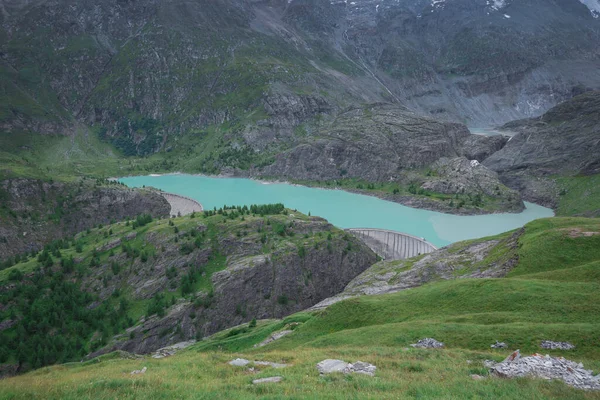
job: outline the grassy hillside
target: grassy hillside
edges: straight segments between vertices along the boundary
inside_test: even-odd
[[[207,329],[211,333],[261,315],[286,315],[309,306],[340,289],[351,279],[374,262],[376,256],[356,239],[319,218],[306,216],[286,209],[280,204],[222,209],[177,218],[153,220],[148,214],[132,220],[89,229],[69,239],[55,241],[38,253],[21,255],[6,265],[0,265],[0,357],[0,364],[18,365],[21,371],[61,362],[78,360],[89,353],[130,340],[136,345],[149,341],[158,331],[164,343],[200,338]],[[234,294],[228,289],[245,270],[253,272],[238,285],[260,285],[260,299],[249,298],[241,288]],[[213,285],[212,275],[231,266],[231,272]],[[281,270],[268,276],[274,283],[270,286],[258,280],[265,271]],[[328,281],[335,277],[342,287],[330,283],[330,289],[319,280]],[[261,271],[259,259],[268,259],[267,264]],[[149,321],[157,322],[155,327],[143,325]],[[352,268],[363,267],[358,271],[348,271],[348,263]],[[227,302],[241,296],[234,305]],[[278,276],[285,272],[289,277]]]
[[[166,359],[122,359],[117,355],[81,364],[69,364],[42,369],[19,377],[0,381],[0,398],[140,398],[323,398],[327,399],[368,398],[414,398],[543,399],[547,398],[600,399],[600,393],[575,390],[561,383],[529,379],[505,380],[489,377],[480,381],[471,380],[470,374],[488,375],[481,362],[486,359],[502,360],[510,350],[492,350],[489,346],[496,340],[505,341],[511,349],[521,349],[522,353],[545,352],[583,362],[586,367],[600,371],[600,273],[600,220],[565,218],[557,218],[531,222],[526,227],[518,246],[519,263],[506,279],[467,279],[439,282],[389,295],[361,297],[338,303],[321,312],[296,314],[282,321],[272,320],[260,321],[255,328],[241,327],[219,333],[181,353]],[[363,360],[378,366],[376,377],[334,375],[320,377],[314,365],[325,358],[339,358],[348,361]],[[227,365],[228,361],[239,356],[250,359],[285,362],[293,365],[279,371],[260,366],[254,373]],[[423,337],[433,337],[446,343],[447,349],[439,350],[412,349],[408,345]],[[540,340],[571,341],[578,348],[570,351],[547,351],[539,348]],[[293,333],[265,347],[252,348],[271,333],[287,326],[295,329]],[[259,386],[251,385],[252,379],[276,375],[284,376],[283,383]],[[128,372],[148,366],[146,374],[132,377]]]

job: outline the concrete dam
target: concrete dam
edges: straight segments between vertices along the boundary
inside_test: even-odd
[[[434,245],[421,238],[395,231],[378,229],[364,228],[354,228],[345,230],[360,239],[376,253],[381,257],[387,260],[399,260],[414,257],[423,254],[430,253],[437,249]]]

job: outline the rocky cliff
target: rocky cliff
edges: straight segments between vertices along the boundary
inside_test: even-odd
[[[589,91],[553,108],[538,118],[516,121],[506,124],[501,128],[507,131],[517,132],[506,145],[483,162],[485,166],[499,173],[502,181],[509,186],[520,191],[526,199],[549,205],[556,204],[559,193],[557,188],[548,178],[556,176],[594,175],[600,173],[600,91]]]
[[[7,179],[0,182],[0,259],[3,261],[10,257],[27,252],[37,251],[53,240],[68,236],[102,224],[107,224],[127,218],[134,218],[142,213],[158,217],[169,215],[170,205],[161,195],[147,190],[130,189],[117,184],[86,179],[73,183],[27,179]]]

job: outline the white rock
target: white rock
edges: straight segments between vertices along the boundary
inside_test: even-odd
[[[235,366],[245,366],[249,364],[251,362],[248,360],[240,358],[237,358],[229,362],[230,365]]]
[[[326,374],[336,372],[343,372],[347,368],[349,364],[341,360],[331,359],[327,359],[318,363],[317,366],[318,371],[322,374]]]
[[[131,375],[141,374],[145,374],[146,370],[147,372],[147,367],[144,367],[140,370],[135,370],[131,372]]]

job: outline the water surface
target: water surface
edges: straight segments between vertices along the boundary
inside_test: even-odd
[[[373,197],[336,190],[312,188],[281,183],[264,183],[248,179],[232,178],[219,178],[180,174],[156,176],[141,176],[120,178],[121,182],[132,187],[151,186],[165,191],[190,197],[200,202],[206,209],[219,208],[225,205],[242,205],[276,203],[284,203],[286,207],[326,218],[333,224],[342,228],[374,228],[389,229],[407,233],[424,238],[439,247],[458,241],[493,235],[520,227],[534,219],[554,216],[553,210],[530,203],[526,203],[527,209],[519,214],[498,214],[479,216],[459,216],[412,208]]]

